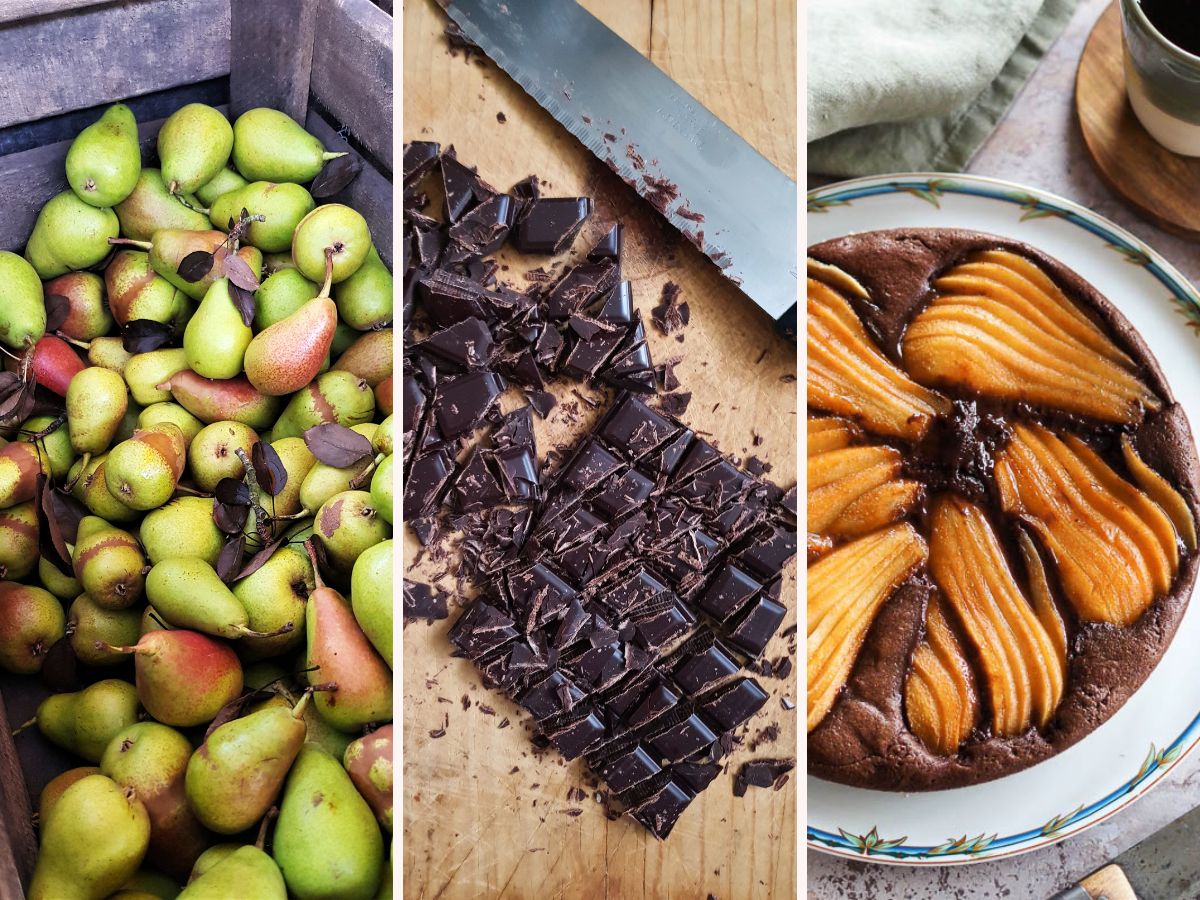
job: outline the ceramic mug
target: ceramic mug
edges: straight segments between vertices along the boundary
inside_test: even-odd
[[[1200,57],[1184,50],[1171,42],[1151,23],[1137,0],[1120,0],[1124,37],[1124,59],[1127,90],[1131,105],[1140,122],[1158,143],[1175,153],[1188,156],[1200,156]]]

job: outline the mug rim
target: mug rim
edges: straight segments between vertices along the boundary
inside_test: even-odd
[[[1145,13],[1139,0],[1120,0],[1120,4],[1123,10],[1127,12],[1132,8],[1132,15],[1136,17],[1141,25],[1145,27],[1155,39],[1169,51],[1182,60],[1193,66],[1200,67],[1200,56],[1183,49],[1163,35],[1161,31],[1153,24]]]

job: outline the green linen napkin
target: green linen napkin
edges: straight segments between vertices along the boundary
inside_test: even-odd
[[[808,8],[808,172],[830,175],[863,175],[902,171],[961,171],[992,131],[1051,44],[1061,32],[1079,0],[810,0]]]

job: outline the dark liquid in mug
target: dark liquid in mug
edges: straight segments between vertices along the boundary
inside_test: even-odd
[[[1140,0],[1140,5],[1149,20],[1166,39],[1178,47],[1192,54],[1200,55],[1200,3],[1193,0]]]

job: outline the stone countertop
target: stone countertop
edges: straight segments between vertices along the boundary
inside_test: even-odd
[[[808,896],[814,900],[979,900],[986,898],[1047,898],[1189,810],[1200,801],[1200,753],[1195,753],[1176,766],[1149,794],[1079,836],[1013,859],[962,866],[919,869],[844,861],[812,850],[807,855]],[[1044,187],[1088,207],[1128,229],[1166,257],[1190,279],[1200,282],[1200,245],[1173,237],[1142,219],[1099,179],[1084,148],[1074,110],[1074,84],[1077,65],[1090,30],[1111,0],[1082,0],[1060,39],[1052,47],[1000,125],[967,168],[968,172]]]

